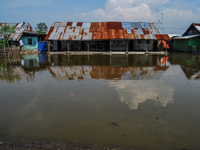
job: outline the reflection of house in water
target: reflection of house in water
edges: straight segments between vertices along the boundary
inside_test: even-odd
[[[173,64],[177,64],[180,65],[181,68],[185,74],[185,76],[189,79],[193,78],[195,79],[199,79],[199,75],[198,75],[200,71],[200,56],[196,55],[187,54],[185,53],[181,54],[177,53],[175,53],[169,57],[169,61],[173,66]]]
[[[95,56],[72,56],[69,58],[64,58],[65,61],[63,63],[62,58],[64,56],[59,56],[57,55],[55,59],[55,56],[51,59],[53,64],[56,66],[48,67],[47,68],[54,78],[58,79],[59,80],[66,79],[70,80],[77,79],[94,79],[117,80],[132,80],[155,79],[159,79],[162,75],[168,68],[169,67],[165,66],[161,67],[161,61],[162,57],[158,56],[150,56],[145,58],[147,59],[136,58],[138,57],[132,56],[127,58],[122,56],[114,56],[113,58],[109,56],[100,56],[100,58],[96,59],[95,60]],[[135,57],[134,59],[131,57]],[[56,58],[59,57],[61,58]],[[100,60],[102,59],[103,61]]]
[[[35,77],[35,72],[28,72],[24,70],[21,66],[16,66],[15,68],[14,66],[14,70],[15,74],[19,75],[20,79],[26,79],[28,81],[33,81],[33,80]]]
[[[45,69],[48,65],[49,67],[49,64],[48,55],[45,53],[40,53],[38,54],[39,58],[39,61],[40,69]]]
[[[31,80],[32,82],[35,77],[35,70],[38,70],[39,68],[39,59],[38,55],[23,55],[22,58],[21,64],[24,70],[27,75],[26,76],[28,81],[29,81]]]
[[[46,68],[48,64],[48,58],[47,54],[41,54],[37,55],[23,55],[22,58],[21,62],[21,66],[15,67],[15,72],[19,75],[21,79],[25,78],[29,81],[33,81],[33,80],[35,77],[35,73],[36,71],[40,71],[42,69]]]
[[[46,68],[46,66],[50,65],[49,64],[48,59],[48,55],[46,54],[44,54],[40,53],[42,54],[32,55],[23,55],[22,58],[21,64],[24,69],[27,70],[38,70]]]
[[[23,79],[27,79],[28,81],[32,81],[35,77],[35,72],[46,68],[49,64],[48,59],[48,55],[46,54],[40,54],[38,55],[26,55],[20,56],[22,55],[16,55],[10,59],[11,58],[1,59],[0,60],[0,82],[1,80],[14,81],[15,79],[19,80]],[[21,63],[21,67],[20,65]],[[5,65],[6,64],[8,65]],[[5,67],[6,66],[8,67]]]
[[[22,56],[22,60],[21,64],[23,67],[24,68],[39,68],[39,59],[38,55],[24,55]]]
[[[59,80],[66,79],[70,80],[79,79],[91,79],[90,73],[92,69],[91,66],[60,66],[56,67],[47,67],[47,68],[52,75],[52,77],[53,77]]]

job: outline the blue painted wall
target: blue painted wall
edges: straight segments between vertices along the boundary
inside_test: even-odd
[[[22,48],[22,50],[38,50],[38,37],[21,37],[22,40],[24,44]],[[31,39],[32,40],[32,44],[28,44],[28,39]]]

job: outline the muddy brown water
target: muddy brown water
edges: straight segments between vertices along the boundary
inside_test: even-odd
[[[23,55],[19,61],[5,60],[1,59],[0,64],[0,137],[9,139],[16,138],[41,141],[55,140],[59,142],[65,143],[85,145],[93,145],[155,150],[166,149],[200,149],[200,129],[200,91],[200,59],[199,55],[193,56],[189,54],[173,53],[168,56],[146,55],[99,55],[81,56],[55,55],[47,56],[46,54],[32,55]]]

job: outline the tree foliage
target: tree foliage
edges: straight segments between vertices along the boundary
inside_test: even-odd
[[[11,40],[11,34],[16,32],[15,31],[16,26],[12,26],[12,27],[9,25],[5,23],[5,24],[1,26],[0,31],[0,35],[2,38],[2,39],[0,43],[1,46],[5,46],[6,41],[7,43],[8,48],[9,46],[9,42],[7,41]],[[4,44],[1,44],[2,43]]]
[[[42,23],[37,24],[35,28],[36,32],[41,33],[47,33],[48,28],[46,24],[44,22],[40,22]]]
[[[0,47],[3,47],[3,41],[4,40],[0,39]]]

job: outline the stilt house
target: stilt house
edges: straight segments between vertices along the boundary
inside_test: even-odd
[[[185,32],[182,36],[173,38],[172,40],[173,42],[173,51],[190,52],[199,52],[200,48],[200,23],[192,23],[190,26]]]
[[[46,35],[47,34],[41,34],[34,32],[34,31],[31,25],[27,22],[22,22],[24,23],[6,23],[6,24],[7,24],[12,27],[15,26],[16,28],[16,32],[12,34],[11,35],[11,41],[8,42],[12,45],[18,46],[19,44],[19,40],[22,40],[24,44],[24,47],[23,45],[22,50],[38,50],[38,41],[40,41],[44,40],[44,39]],[[0,24],[0,29],[2,25],[4,25],[5,23],[1,23]],[[2,38],[0,34],[0,39]]]
[[[164,28],[160,22],[149,23],[147,22],[54,22],[49,31],[45,39],[48,40],[48,50],[55,51],[120,51],[124,52],[133,51],[156,51],[161,49],[163,47],[159,47],[162,40],[168,42],[170,39]]]

